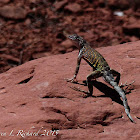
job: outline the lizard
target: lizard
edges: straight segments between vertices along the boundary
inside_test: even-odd
[[[93,69],[93,70],[87,77],[86,83],[87,83],[88,88],[88,92],[85,91],[77,88],[75,86],[74,90],[80,91],[88,94],[88,96],[92,96],[93,92],[93,89],[92,80],[101,77],[114,88],[121,97],[123,101],[123,105],[125,109],[125,111],[127,115],[131,122],[135,123],[130,114],[130,109],[128,105],[127,98],[126,98],[124,90],[118,85],[120,80],[120,73],[113,69],[111,69],[104,57],[97,51],[90,46],[89,43],[80,36],[76,34],[73,34],[71,35],[65,32],[64,31],[64,35],[68,38],[76,43],[76,46],[79,50],[79,54],[77,60],[77,64],[75,72],[73,78],[69,79],[67,79],[67,82],[71,82],[73,83],[77,81],[77,79],[76,78],[80,67],[81,59],[83,58]],[[116,77],[116,78],[113,77],[117,76]]]

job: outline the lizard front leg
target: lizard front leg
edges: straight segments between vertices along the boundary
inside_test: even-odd
[[[112,72],[113,76],[116,76],[115,82],[116,82],[118,86],[120,79],[120,73],[113,69],[111,69],[111,74]]]
[[[77,82],[76,78],[79,71],[81,61],[81,57],[78,57],[77,62],[77,64],[75,72],[73,78],[69,79],[66,79],[68,83],[69,82],[73,82],[71,83]]]

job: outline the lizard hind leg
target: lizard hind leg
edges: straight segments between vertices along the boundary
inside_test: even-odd
[[[127,88],[130,93],[131,89],[133,89],[133,83],[136,81],[133,81],[129,84],[127,84],[127,82],[124,84],[121,83],[120,87],[124,90],[125,94],[127,92]],[[118,86],[120,79],[120,73],[112,69],[111,70],[111,74],[112,72],[113,76],[116,76],[115,83],[116,81]]]
[[[125,84],[122,84],[121,82],[120,88],[122,88],[122,90],[126,93],[130,93],[132,89],[133,90],[134,89],[134,85],[132,84],[136,81],[132,81],[131,83],[127,84],[127,80]]]
[[[94,71],[90,74],[87,76],[87,83],[90,97],[91,95],[92,97],[93,89],[92,79],[94,79],[98,78],[102,76],[102,74],[100,70],[96,70]]]
[[[70,88],[72,88],[74,90],[85,93],[86,94],[88,95],[84,97],[87,97],[92,96],[93,90],[92,78],[93,79],[97,78],[101,76],[102,76],[102,75],[101,71],[97,70],[94,71],[90,74],[87,76],[87,81],[86,82],[88,87],[88,91],[83,90],[78,87],[70,86]],[[94,96],[93,95],[93,97],[94,97]]]
[[[120,79],[120,73],[113,69],[111,69],[111,72],[113,76],[116,76],[115,83],[116,81],[118,86]]]

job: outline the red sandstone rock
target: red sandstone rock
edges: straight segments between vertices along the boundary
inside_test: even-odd
[[[68,1],[66,0],[62,0],[64,1],[56,1],[54,4],[55,9],[58,10],[64,6]]]
[[[135,22],[127,24],[123,26],[123,32],[126,34],[131,35],[140,36],[140,21],[136,22],[135,20]]]
[[[0,0],[0,3],[6,3],[10,2],[10,0]]]
[[[66,6],[65,5],[65,9],[70,11],[74,13],[76,13],[80,11],[81,11],[81,6],[80,5],[76,3],[71,3],[73,4],[70,4]]]
[[[113,8],[124,9],[128,9],[130,7],[133,2],[133,1],[130,0],[130,1],[128,0],[123,0],[119,1],[115,0],[107,0],[106,4],[112,8],[113,10]],[[129,3],[131,2],[131,4]]]
[[[27,13],[27,11],[21,7],[11,6],[3,6],[5,7],[1,7],[0,10],[0,15],[6,18],[17,19],[24,19],[26,17]]]
[[[68,39],[64,41],[60,44],[61,48],[66,48],[63,50],[67,50],[67,52],[71,52],[73,50],[72,46],[74,46],[71,40]]]
[[[35,132],[43,135],[44,133],[50,135],[50,136],[25,136],[24,139],[41,140],[72,139],[77,140],[86,139],[90,140],[97,139],[106,139],[104,140],[112,139],[117,140],[119,139],[124,140],[132,138],[134,140],[139,139],[140,135],[139,131],[140,125],[140,113],[139,108],[140,104],[139,100],[140,96],[140,78],[139,73],[140,69],[139,65],[140,53],[140,41],[132,43],[129,43],[121,45],[97,49],[105,58],[108,62],[111,68],[115,69],[121,73],[121,82],[129,81],[128,83],[135,80],[134,86],[134,90],[131,91],[132,93],[126,95],[131,109],[131,114],[136,122],[136,124],[131,123],[124,111],[124,107],[120,103],[121,103],[117,93],[113,90],[100,78],[97,80],[104,83],[98,83],[94,89],[94,95],[98,97],[83,98],[84,94],[73,90],[68,86],[74,86],[78,87],[78,85],[66,82],[64,78],[72,78],[76,66],[76,62],[78,51],[65,54],[46,57],[28,62],[20,66],[11,69],[4,73],[0,74],[0,139],[9,139],[13,140],[21,139],[22,130],[27,133]],[[77,79],[81,83],[91,71],[90,67],[83,59]],[[54,129],[59,131],[57,136],[51,136],[49,132]],[[81,85],[80,88],[87,90],[87,88]],[[6,136],[2,136],[2,132],[6,132]],[[9,136],[11,131],[14,136]]]

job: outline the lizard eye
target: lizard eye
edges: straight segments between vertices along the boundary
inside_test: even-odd
[[[79,40],[79,37],[76,35],[74,35],[75,40]]]

